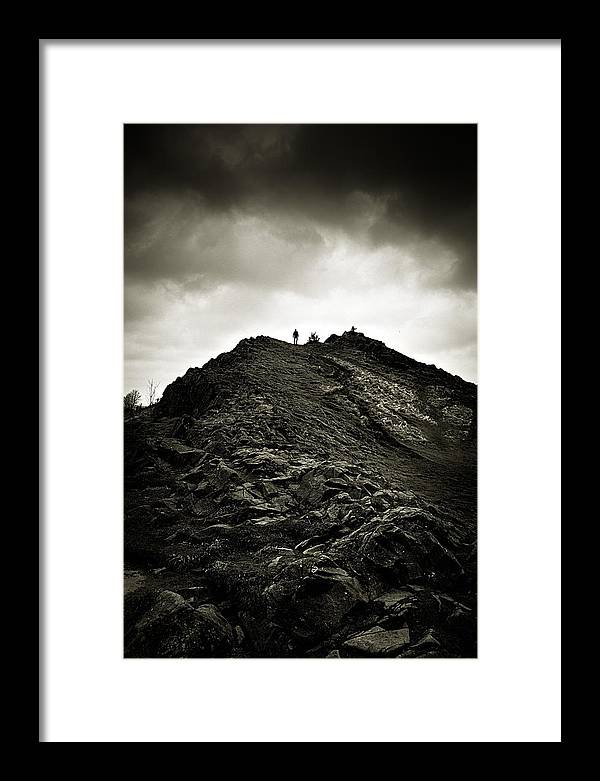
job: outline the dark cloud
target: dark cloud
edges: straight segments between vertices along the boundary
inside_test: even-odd
[[[435,363],[470,379],[475,379],[476,337],[477,128],[471,125],[126,125],[124,134],[125,192],[125,283],[126,389],[144,386],[149,375],[165,384],[192,365],[199,365],[246,336],[262,333],[287,339],[291,320],[303,333],[318,329],[324,337],[355,324],[376,338],[419,359]]]
[[[353,196],[362,193],[381,206],[376,218],[360,239],[375,244],[410,244],[434,238],[456,255],[456,268],[446,281],[449,286],[474,287],[476,275],[476,198],[477,154],[475,125],[339,125],[265,126],[127,125],[125,131],[126,231],[129,240],[150,227],[157,214],[153,209],[173,196],[189,210],[217,213],[247,212],[281,220],[297,219],[342,230],[355,237],[362,228],[360,204]]]

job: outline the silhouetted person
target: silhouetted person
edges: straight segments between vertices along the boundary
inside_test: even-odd
[[[295,329],[293,333],[293,341],[294,345],[297,345],[299,336],[297,329]]]

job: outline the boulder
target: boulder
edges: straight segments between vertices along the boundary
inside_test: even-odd
[[[388,611],[390,619],[397,618],[406,622],[414,634],[422,634],[431,627],[437,625],[440,621],[442,616],[440,599],[436,594],[427,590],[419,590],[409,598],[403,600],[389,607]]]
[[[399,590],[394,590],[388,591],[380,595],[375,598],[375,603],[382,606],[385,612],[395,605],[413,597],[413,592],[409,590],[397,589]]]
[[[153,441],[149,443],[149,447],[157,453],[162,458],[168,462],[177,465],[196,464],[205,455],[204,451],[196,449],[182,443],[178,440],[174,438],[164,438],[162,439]]]
[[[263,476],[271,476],[278,475],[288,467],[288,459],[285,453],[283,453],[265,448],[256,450],[251,448],[240,448],[233,453],[234,458],[238,459],[243,462],[244,466],[255,474]]]
[[[391,491],[383,491],[381,490],[374,493],[371,498],[372,505],[378,512],[383,512],[389,509],[394,504],[394,497]]]
[[[411,646],[413,651],[430,650],[435,648],[439,648],[441,645],[440,641],[433,635],[433,630],[429,629],[424,633],[418,641]]]
[[[184,474],[181,478],[184,482],[194,485],[196,485],[203,480],[206,476],[208,471],[206,467],[202,464],[196,466],[191,470]]]
[[[256,495],[252,489],[250,484],[246,483],[235,487],[230,490],[228,494],[228,499],[237,502],[249,504],[259,504],[263,502],[262,498]]]
[[[429,512],[415,508],[396,508],[364,522],[359,528],[332,546],[332,551],[343,557],[349,557],[362,565],[366,562],[380,570],[388,572],[403,583],[410,583],[426,576],[445,575],[455,576],[462,573],[462,567],[449,549],[441,543],[430,529],[437,524]]]
[[[316,507],[321,503],[327,490],[325,483],[325,478],[312,470],[303,475],[296,493],[296,499],[303,507]]]
[[[126,638],[125,655],[129,657],[189,657],[224,656],[230,652],[234,641],[233,633],[230,625],[214,605],[210,604],[202,605],[196,609],[180,595],[174,592],[166,590],[155,595],[152,606],[139,618]]]
[[[451,611],[446,620],[448,626],[452,629],[459,632],[472,629],[473,625],[473,618],[472,611],[464,606],[457,604],[457,606]]]
[[[346,651],[352,655],[379,656],[395,656],[402,648],[410,643],[410,633],[408,627],[404,627],[394,630],[389,630],[377,625],[371,629],[361,633],[351,638],[344,642],[343,647]]]
[[[300,643],[313,643],[330,636],[342,626],[348,612],[367,604],[367,597],[359,581],[345,570],[336,566],[327,556],[317,555],[301,555],[281,569],[274,584],[265,589],[263,596],[267,600],[275,620],[282,626]]]
[[[326,466],[321,469],[321,473],[324,478],[331,480],[335,479],[340,480],[347,482],[348,478],[345,470],[341,465],[331,464]]]
[[[239,485],[242,481],[242,477],[237,471],[231,468],[221,461],[217,467],[215,477],[215,482],[219,488],[223,489],[232,485]]]

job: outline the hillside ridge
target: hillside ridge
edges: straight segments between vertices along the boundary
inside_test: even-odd
[[[476,385],[430,365],[420,363],[361,333],[344,332],[320,343],[295,346],[263,335],[240,340],[235,348],[180,376],[166,388],[159,403],[125,420],[126,656],[474,656],[476,645]]]

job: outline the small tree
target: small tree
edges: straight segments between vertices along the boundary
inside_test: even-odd
[[[140,407],[141,403],[141,394],[137,389],[133,389],[125,395],[124,400],[124,408],[125,412],[129,414],[133,413]]]
[[[311,332],[310,337],[309,335],[308,343],[318,343],[320,342],[320,338],[316,332]]]
[[[148,401],[150,407],[156,402],[157,398],[157,391],[159,384],[152,379],[147,381],[147,385],[148,391],[147,389]]]

